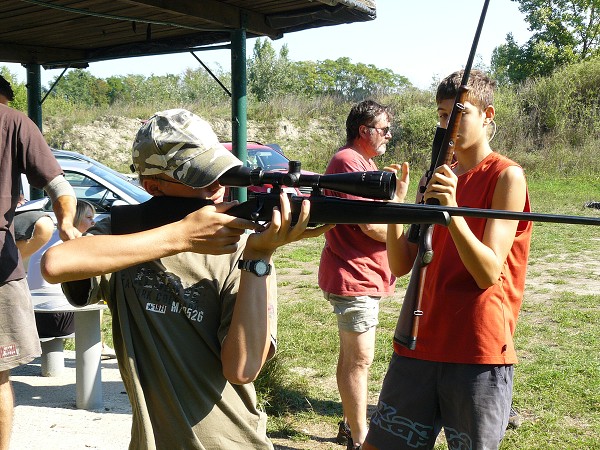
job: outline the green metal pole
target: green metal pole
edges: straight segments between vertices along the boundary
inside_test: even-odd
[[[31,119],[39,128],[42,132],[42,109],[40,100],[41,98],[41,68],[39,64],[27,63],[25,66],[27,74],[27,86],[28,115]]]
[[[241,21],[241,28],[237,29],[232,32],[231,64],[232,69],[232,144],[233,152],[244,164],[247,160],[247,85],[246,62],[246,14],[242,12]],[[247,200],[247,188],[232,188],[233,192],[233,198],[242,202]]]
[[[27,76],[27,91],[28,115],[30,118],[38,127],[42,132],[42,108],[40,100],[41,98],[41,68],[39,64],[27,63],[25,65]],[[44,194],[43,190],[30,186],[29,199],[33,200],[43,198]]]

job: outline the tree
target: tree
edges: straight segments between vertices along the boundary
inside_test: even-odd
[[[253,52],[253,56],[248,62],[248,85],[249,91],[255,95],[258,101],[263,102],[269,100],[275,96],[287,93],[293,90],[292,85],[295,79],[291,75],[290,71],[292,63],[289,59],[289,53],[287,45],[282,46],[278,56],[272,45],[268,39],[259,39],[256,40]]]
[[[292,72],[298,81],[296,84],[302,92],[311,97],[322,95],[331,95],[338,96],[346,100],[355,101],[371,96],[375,97],[399,93],[412,85],[406,77],[396,74],[389,69],[380,69],[371,64],[367,65],[362,63],[355,64],[347,57],[342,57],[335,60],[327,60],[315,62],[305,61],[293,64]]]
[[[519,10],[525,15],[525,19],[529,24],[529,29],[533,34],[523,46],[518,46],[511,33],[507,35],[506,43],[496,48],[492,54],[491,67],[496,78],[503,83],[519,83],[530,77],[548,76],[559,67],[585,60],[600,54],[600,0],[512,0],[520,3]]]
[[[11,73],[9,69],[5,65],[0,68],[0,73],[11,85],[14,95],[14,99],[10,102],[10,106],[15,109],[19,110],[23,112],[27,112],[27,91],[26,87],[24,83],[19,83],[15,74]]]
[[[90,74],[87,70],[79,69],[74,69],[65,74],[54,87],[50,95],[57,98],[61,98],[73,104],[83,104],[87,106],[100,106],[109,104],[109,85],[103,79],[97,78]],[[58,77],[55,77],[50,85],[54,84]]]
[[[182,86],[182,92],[183,100],[187,102],[203,102],[207,104],[216,104],[229,101],[228,94],[210,74],[203,68],[197,69],[187,69],[183,74],[181,82]],[[229,73],[224,73],[219,65],[219,69],[212,72],[222,84],[226,87],[231,85],[231,77]]]

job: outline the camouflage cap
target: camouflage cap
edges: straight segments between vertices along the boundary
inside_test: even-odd
[[[133,164],[140,175],[154,175],[163,173],[189,186],[198,188],[208,186],[218,179],[225,172],[234,167],[242,165],[241,161],[225,148],[220,142],[209,124],[198,116],[184,109],[173,109],[155,113],[151,118],[142,125],[137,134],[132,149]]]

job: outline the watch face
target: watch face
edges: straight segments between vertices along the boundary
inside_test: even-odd
[[[268,273],[268,264],[261,260],[257,260],[255,264],[254,269],[257,275],[262,276]]]

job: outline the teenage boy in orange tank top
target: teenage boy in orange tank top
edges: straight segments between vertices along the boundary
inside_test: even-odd
[[[423,308],[416,348],[412,351],[395,343],[392,359],[382,387],[377,409],[372,416],[363,450],[432,449],[442,426],[450,448],[498,449],[508,421],[512,397],[513,364],[517,363],[513,335],[522,299],[532,226],[531,222],[459,217],[454,216],[449,227],[435,226],[432,243],[435,257],[429,265],[424,283]],[[423,197],[437,199],[443,206],[462,206],[530,212],[526,181],[522,168],[514,162],[491,150],[487,132],[494,120],[493,93],[495,82],[479,71],[472,71],[468,84],[470,90],[464,105],[455,146],[455,164],[439,166],[428,185]],[[389,225],[386,245],[391,269],[396,277],[408,273],[412,267],[418,246],[407,241],[402,225]],[[460,70],[441,81],[436,96],[440,126],[447,125],[463,74]],[[401,173],[399,182],[408,184],[408,163],[391,167]],[[401,202],[405,199],[398,196],[395,201]]]

